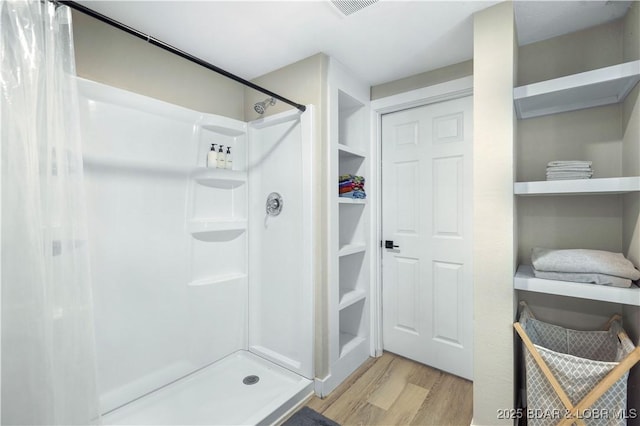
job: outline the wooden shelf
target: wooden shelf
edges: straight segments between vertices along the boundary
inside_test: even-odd
[[[247,273],[231,273],[233,274],[228,274],[213,276],[205,278],[194,280],[188,283],[189,286],[201,286],[216,285],[234,282],[234,281],[241,282],[247,279]]]
[[[519,195],[568,195],[591,194],[613,194],[640,191],[640,177],[636,176],[632,177],[611,178],[589,179],[567,180],[524,182],[518,182],[514,184],[514,194]]]
[[[191,173],[194,180],[203,185],[213,187],[227,189],[232,189],[245,184],[247,180],[247,176],[246,172],[223,169],[211,168],[197,168]]]
[[[623,288],[582,283],[552,280],[536,278],[533,273],[532,267],[528,265],[520,265],[516,273],[514,280],[514,288],[520,290],[578,298],[616,303],[636,306],[640,306],[640,288],[633,286],[630,288]]]
[[[617,103],[623,101],[627,95],[640,80],[640,60],[625,63],[523,86],[514,89],[514,97],[515,107],[519,118],[523,119],[563,112]]]
[[[341,257],[350,255],[366,251],[366,244],[362,243],[358,243],[354,244],[348,244],[340,248],[338,252],[338,256]]]
[[[352,290],[344,293],[341,293],[340,297],[339,306],[339,310],[345,309],[362,300],[366,298],[366,294],[365,290],[361,289]]]

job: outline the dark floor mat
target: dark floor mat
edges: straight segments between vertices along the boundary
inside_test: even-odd
[[[284,422],[282,426],[340,426],[339,424],[308,407],[305,406],[291,416],[288,420]]]

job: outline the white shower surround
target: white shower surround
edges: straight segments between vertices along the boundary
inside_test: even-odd
[[[99,392],[105,423],[152,424],[158,409],[182,406],[178,401],[190,392],[181,378],[197,371],[186,379],[211,396],[209,407],[202,407],[203,419],[171,412],[178,423],[254,423],[277,418],[312,392],[313,350],[312,162],[312,107],[302,114],[294,110],[248,123],[202,113],[79,78],[81,100],[91,262],[94,293]],[[253,407],[248,387],[222,381],[213,371],[236,371],[238,381],[264,366],[276,392],[272,398],[257,398]],[[234,170],[229,172],[204,168],[210,142],[233,146]],[[278,191],[284,198],[284,210],[278,217],[265,217],[266,194]],[[225,417],[223,407],[233,406],[233,400],[244,417]],[[280,366],[273,366],[245,351],[250,351]],[[162,401],[155,410],[151,400]],[[283,367],[299,375],[290,375]]]

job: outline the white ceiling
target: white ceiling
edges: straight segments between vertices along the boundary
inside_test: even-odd
[[[349,16],[344,16],[328,1],[93,1],[87,0],[79,2],[86,6],[246,79],[254,78],[319,52],[324,52],[341,62],[363,80],[375,85],[467,60],[472,58],[472,14],[500,1],[412,1],[382,0]],[[623,16],[631,1],[581,1],[515,1],[515,8],[519,43],[523,45],[600,24]]]

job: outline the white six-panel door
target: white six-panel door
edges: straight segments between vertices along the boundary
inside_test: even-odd
[[[468,379],[472,379],[472,243],[471,239],[472,213],[472,97],[467,97],[383,115],[382,122],[382,239],[391,241],[399,247],[382,249],[383,307],[383,341],[384,349]]]

